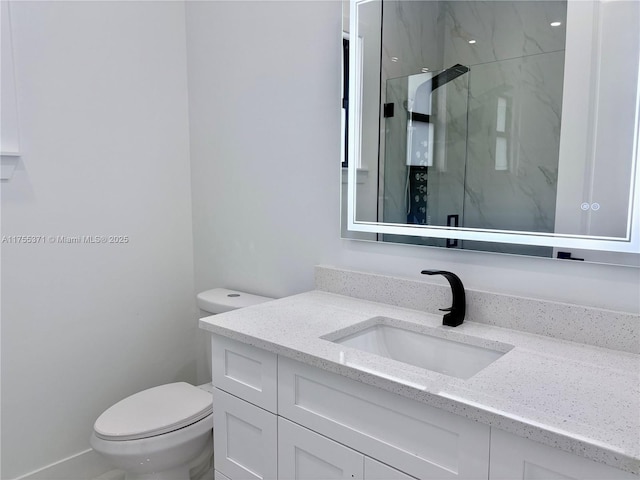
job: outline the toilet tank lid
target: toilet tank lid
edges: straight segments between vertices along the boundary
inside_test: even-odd
[[[207,312],[214,314],[221,313],[266,302],[274,299],[273,298],[255,295],[244,292],[222,288],[215,288],[197,294],[197,303],[199,308]]]
[[[174,431],[192,424],[210,415],[212,411],[212,395],[203,390],[184,382],[178,382],[154,387],[134,394],[116,403],[99,416],[94,425],[95,434],[99,437],[108,440],[132,440],[151,437]]]

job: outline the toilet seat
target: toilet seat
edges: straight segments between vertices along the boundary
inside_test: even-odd
[[[168,433],[198,422],[212,413],[212,396],[208,393],[183,381],[156,387],[145,390],[128,397],[115,404],[104,412],[95,422],[94,429],[96,436],[105,440],[120,441],[141,439]]]

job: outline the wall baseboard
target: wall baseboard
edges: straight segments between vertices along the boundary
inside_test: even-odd
[[[98,453],[91,449],[88,449],[39,469],[16,478],[13,480],[89,480],[99,478],[102,480],[115,480],[124,477],[115,470],[111,476],[112,468]]]

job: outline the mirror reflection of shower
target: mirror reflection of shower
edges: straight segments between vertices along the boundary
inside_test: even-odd
[[[409,58],[403,63],[383,60],[382,95],[384,105],[380,132],[384,132],[379,167],[383,179],[380,183],[379,221],[412,225],[453,226],[536,232],[554,232],[564,65],[565,38],[562,32],[533,46],[505,43],[504,51],[495,51],[481,39],[475,44],[454,28],[462,18],[494,18],[501,7],[498,2],[386,2],[383,6],[383,42],[400,45],[407,41],[397,27],[400,18],[412,18],[418,15],[416,9],[429,9],[434,22],[432,35],[423,34],[419,60]],[[517,14],[530,20],[566,17],[566,2],[525,2],[512,2]],[[493,249],[479,242],[385,235],[383,240],[468,249]],[[496,245],[497,249],[512,248],[523,254],[551,256],[551,249],[546,247]],[[426,64],[443,67],[439,69],[422,68]],[[513,30],[514,39],[523,32]]]
[[[541,0],[468,1],[463,0],[353,0],[348,11],[350,38],[355,41],[348,70],[358,73],[349,87],[355,113],[349,118],[349,154],[355,159],[343,173],[343,238],[347,238],[564,258],[567,250],[578,250],[574,258],[636,265],[640,222],[636,186],[640,184],[640,170],[637,166],[638,81],[640,2]],[[437,88],[427,96],[416,95],[419,87],[458,64],[469,70]]]
[[[468,67],[457,64],[439,73],[426,73],[408,76],[408,99],[406,103],[407,113],[407,155],[406,159],[407,175],[405,186],[405,203],[407,207],[407,224],[417,224],[424,225],[431,224],[427,216],[427,200],[428,196],[427,183],[428,167],[434,167],[434,156],[438,155],[438,164],[443,171],[444,153],[443,147],[444,131],[443,127],[438,129],[438,140],[436,144],[434,123],[437,116],[432,114],[432,100],[437,89],[469,71]]]

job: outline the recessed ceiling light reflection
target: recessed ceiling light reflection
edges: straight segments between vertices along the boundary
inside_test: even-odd
[[[429,72],[429,68],[425,67],[424,67],[420,70],[424,73],[425,73]]]
[[[394,57],[396,56],[392,57],[391,56],[391,61],[394,62],[398,62],[399,58],[398,60],[398,57]]]
[[[563,23],[559,21],[555,21],[550,23],[550,26],[555,27],[561,26],[562,24]]]
[[[471,44],[475,44],[476,42],[476,40],[469,40],[468,43]]]

